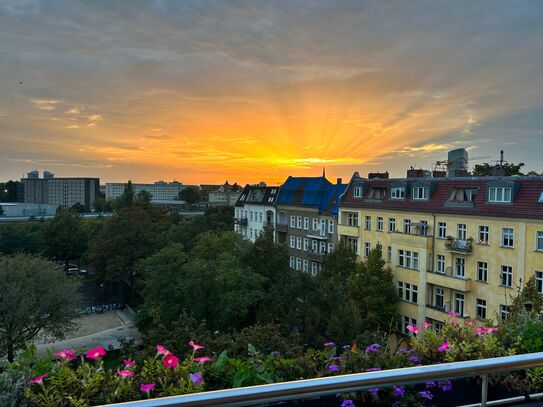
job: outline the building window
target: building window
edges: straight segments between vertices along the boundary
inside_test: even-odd
[[[488,266],[487,262],[478,261],[477,264],[477,280],[484,282],[487,282],[488,276]]]
[[[403,299],[404,297],[404,286],[403,282],[399,281],[398,282],[398,295],[400,299]]]
[[[439,335],[442,331],[444,326],[443,323],[435,321],[434,320],[433,327],[434,325],[434,329]]]
[[[334,220],[328,220],[328,232],[329,234],[333,234],[334,232]]]
[[[454,312],[456,313],[461,317],[465,316],[464,315],[464,294],[459,293],[455,293],[455,308]]]
[[[311,265],[311,272],[313,276],[317,274],[318,268],[318,263],[316,262],[312,262]]]
[[[348,213],[347,219],[348,223],[348,226],[352,226],[357,227],[359,226],[358,221],[358,213]]]
[[[295,260],[294,256],[290,256],[290,260],[289,264],[291,269],[294,269],[295,265]]]
[[[428,198],[428,194],[429,190],[428,187],[413,187],[412,190],[412,199],[417,200],[427,200]]]
[[[457,239],[460,240],[465,241],[467,238],[467,228],[466,224],[458,224],[457,227]]]
[[[507,305],[500,304],[499,308],[500,310],[500,317],[502,321],[505,321],[508,317],[509,313],[509,309]]]
[[[408,234],[410,234],[411,230],[411,220],[409,219],[404,219],[404,224],[403,233]]]
[[[415,326],[417,325],[417,321],[416,319],[405,316],[403,316],[400,322],[400,331],[405,334],[408,335],[413,335],[413,333],[407,329],[408,324],[409,325]]]
[[[326,243],[324,242],[320,242],[320,254],[326,254]]]
[[[427,236],[428,234],[428,222],[425,220],[421,220],[420,223],[420,232],[421,236]]]
[[[309,268],[308,265],[308,260],[305,260],[304,258],[302,265],[302,271],[307,273],[309,271],[308,268]]]
[[[262,223],[263,221],[263,219],[262,212],[259,212],[258,216],[259,214],[259,222]]]
[[[308,251],[309,243],[309,242],[308,238],[304,238],[303,241],[303,249],[304,251]]]
[[[445,256],[443,255],[437,255],[436,258],[436,271],[439,273],[445,273]]]
[[[503,228],[502,231],[502,246],[505,247],[512,248],[514,245],[514,230],[511,228]]]
[[[358,239],[349,237],[346,240],[347,247],[351,249],[355,254],[358,254]]]
[[[536,234],[536,250],[539,251],[543,251],[543,231],[537,231]]]
[[[462,279],[465,275],[465,259],[463,258],[457,257],[455,260],[455,276],[458,277],[462,277]]]
[[[398,265],[402,267],[414,269],[418,270],[419,264],[419,257],[417,252],[413,252],[405,250],[399,249],[398,252]]]
[[[438,238],[443,239],[445,239],[447,235],[446,224],[445,222],[439,222],[438,225]]]
[[[371,216],[366,216],[365,219],[365,229],[367,230],[371,230]]]
[[[507,287],[512,287],[512,277],[513,275],[511,266],[506,266],[502,265],[501,268],[501,285]]]
[[[488,226],[483,225],[479,226],[479,243],[481,244],[485,244],[485,245],[489,244],[489,226]]]
[[[436,288],[435,291],[435,307],[436,307],[440,309],[444,309],[444,289],[440,288]]]
[[[486,300],[480,299],[476,299],[476,314],[477,318],[482,319],[486,319]]]
[[[296,240],[295,236],[290,236],[290,248],[295,248],[296,243],[295,242],[295,238]]]
[[[376,230],[379,231],[383,231],[383,217],[377,217],[377,221]]]
[[[317,230],[318,228],[318,219],[316,218],[312,218],[312,230]]]
[[[316,240],[312,240],[312,251],[313,253],[317,253],[318,251],[318,242]]]
[[[539,293],[543,294],[543,272],[539,271],[536,271],[535,274],[535,280],[536,288]]]
[[[392,187],[390,191],[390,198],[393,199],[404,199],[405,197],[405,187]]]
[[[320,224],[320,235],[323,236],[326,234],[326,221],[325,219],[321,219]]]
[[[294,216],[290,216],[290,226],[291,228],[295,228],[296,226],[296,217]]]
[[[509,187],[490,187],[489,190],[489,194],[488,201],[492,203],[510,203],[511,201],[511,188]]]
[[[303,226],[304,230],[308,230],[309,228],[309,219],[308,217],[304,217],[303,222]]]
[[[365,242],[364,252],[365,256],[365,257],[369,257],[369,255],[371,251],[371,243],[367,242]]]
[[[390,264],[392,261],[392,248],[393,247],[389,246],[387,248],[387,262]]]
[[[297,237],[296,240],[296,249],[301,250],[302,248],[302,239],[301,237]]]
[[[396,222],[395,218],[389,218],[389,220],[388,224],[389,228],[388,227],[389,232],[395,232],[396,230]]]
[[[298,229],[302,229],[302,218],[303,217],[299,216],[297,218],[297,227]]]
[[[417,285],[413,285],[408,283],[398,282],[398,292],[399,296],[402,300],[416,304],[418,300],[418,289]]]
[[[334,244],[332,243],[328,243],[328,253],[332,253],[334,249]]]
[[[301,260],[300,258],[296,258],[296,270],[300,270],[301,268]]]
[[[355,186],[353,189],[353,197],[356,198],[361,198],[363,194],[363,190],[362,187],[358,186]]]

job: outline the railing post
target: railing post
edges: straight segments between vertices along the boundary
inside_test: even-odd
[[[485,407],[487,406],[488,386],[488,374],[484,374],[480,376],[482,380],[481,385],[481,407]]]

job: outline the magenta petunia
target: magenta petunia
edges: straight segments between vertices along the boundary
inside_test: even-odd
[[[49,375],[46,373],[44,374],[39,376],[31,380],[29,383],[36,384],[41,384],[43,383],[43,379]]]
[[[66,350],[59,351],[54,354],[56,356],[58,356],[66,360],[66,361],[70,361],[76,359],[75,351],[73,350],[66,349]]]
[[[124,379],[125,378],[134,376],[134,373],[132,371],[126,370],[121,370],[116,372],[116,374],[120,376]]]
[[[149,392],[157,385],[154,383],[146,384],[142,383],[140,386],[140,391],[148,393]]]
[[[178,357],[175,356],[171,354],[168,354],[163,360],[163,366],[169,368],[174,368],[178,365],[179,361]]]
[[[161,355],[165,355],[165,356],[173,354],[163,346],[159,344],[155,347],[157,347],[157,354]]]
[[[136,362],[129,359],[127,359],[123,361],[124,366],[127,367],[132,367],[136,366]]]
[[[449,347],[450,346],[448,342],[447,341],[443,342],[438,348],[438,351],[441,352],[445,352]]]
[[[419,329],[415,326],[411,325],[407,325],[406,328],[409,331],[416,334],[419,333]]]
[[[199,349],[204,349],[205,347],[201,345],[196,344],[193,340],[192,340],[188,342],[189,346],[191,346],[194,350],[195,351]]]
[[[104,348],[102,347],[98,347],[88,351],[86,354],[86,358],[90,359],[97,360],[106,355],[106,352]]]
[[[200,357],[192,359],[196,362],[201,363],[209,362],[212,360],[208,357]]]
[[[427,322],[423,322],[422,325],[424,328],[429,328],[433,325],[432,324]]]

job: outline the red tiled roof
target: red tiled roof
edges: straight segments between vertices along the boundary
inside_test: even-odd
[[[543,219],[543,203],[538,202],[543,191],[543,177],[484,177],[462,178],[446,178],[394,179],[374,181],[355,177],[351,181],[348,188],[341,201],[340,207],[368,208],[412,212],[416,212],[503,217],[538,219]],[[409,191],[410,184],[421,182],[426,182],[432,185],[430,189],[430,198],[426,200],[412,200],[408,192],[406,199],[391,199],[388,190],[382,201],[370,200],[365,200],[372,185],[382,188],[385,183],[387,187],[391,184],[405,182]],[[504,181],[513,182],[519,187],[512,203],[487,203],[487,188],[488,184],[496,181]],[[454,188],[478,188],[472,206],[446,205],[450,195]],[[353,198],[353,187],[357,185],[365,185],[364,198]]]

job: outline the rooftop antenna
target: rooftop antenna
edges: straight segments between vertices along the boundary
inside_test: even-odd
[[[324,178],[326,178],[325,169],[325,167],[323,167],[323,171],[322,176]]]
[[[503,166],[504,158],[504,150],[501,150],[500,153],[500,166]]]

